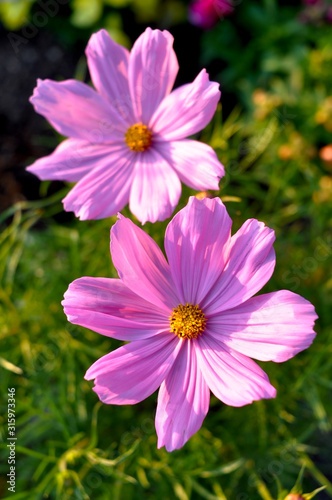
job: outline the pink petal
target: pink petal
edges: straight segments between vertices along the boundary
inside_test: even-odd
[[[83,277],[72,282],[65,294],[62,304],[67,318],[71,323],[80,325],[107,336],[120,340],[141,340],[152,336],[162,331],[169,330],[169,320],[167,315],[131,291],[118,279],[95,278]]]
[[[236,352],[212,338],[210,333],[206,330],[194,345],[197,357],[198,366],[202,373],[207,384],[214,395],[226,404],[233,406],[242,406],[263,398],[272,398],[276,396],[276,390],[270,383],[267,375],[255,362],[245,356]]]
[[[275,264],[275,253],[273,247],[273,243],[275,239],[274,231],[255,219],[248,219],[230,240],[229,247],[226,251],[229,255],[225,268],[220,278],[211,290],[209,295],[203,305],[208,315],[210,315],[230,309],[244,302],[260,290],[267,282],[270,278],[273,272]]]
[[[170,315],[172,308],[176,307],[179,303],[174,291],[174,286],[168,263],[165,258],[159,247],[150,236],[128,219],[120,215],[120,220],[118,220],[111,230],[111,251],[113,262],[123,283],[131,290],[147,301],[164,310]]]
[[[92,144],[86,141],[75,139],[67,139],[58,146],[53,153],[34,162],[27,170],[33,173],[43,180],[59,180],[71,182],[76,182],[87,174],[98,165],[98,163],[110,154],[111,149],[111,145],[96,144]]]
[[[309,347],[315,336],[313,329],[314,321],[317,317],[313,306],[306,300],[300,296],[289,291],[282,290],[277,292],[262,295],[250,299],[243,304],[209,319],[209,328],[218,338],[230,348],[248,356],[264,361],[282,362],[291,358],[301,351]]]
[[[87,85],[81,82],[73,80],[69,80],[61,82],[57,82],[49,80],[38,80],[38,84],[30,101],[34,105],[35,111],[44,116],[59,133],[65,136],[80,139],[94,143],[117,142],[124,142],[124,135],[126,127],[119,115],[106,100],[102,98],[99,94]]]
[[[114,147],[111,153],[98,161],[95,168],[78,182],[63,200],[64,208],[67,211],[73,211],[81,220],[94,219],[99,219],[112,216],[122,209],[128,203],[130,190],[132,181],[133,163],[133,154],[122,146],[118,148]]]
[[[128,74],[130,91],[133,105],[137,121],[148,125],[152,115],[164,97],[169,94],[172,88],[179,68],[176,56],[172,47],[173,43],[173,37],[169,32],[165,31],[154,30],[147,28],[143,34],[138,38],[133,46],[130,56]]]
[[[162,142],[156,141],[154,145],[155,149],[159,152],[174,169],[183,183],[192,188],[198,190],[203,190],[208,189],[219,190],[219,179],[225,175],[224,166],[220,163],[216,154],[212,148],[206,144],[192,140],[180,140],[182,141]]]
[[[232,221],[228,215],[225,207],[219,198],[199,200],[191,196],[187,206],[178,212],[167,227],[165,237],[165,248],[172,275],[181,303],[199,304],[209,292],[214,283],[220,281],[220,275],[223,270],[225,262],[225,254],[224,249],[230,239],[230,233]]]
[[[131,212],[136,216],[139,221],[143,224],[147,221],[152,222],[161,221],[170,217],[179,200],[181,193],[181,183],[176,173],[164,158],[157,152],[157,151],[151,150],[139,154],[137,158],[130,196],[129,204]]]
[[[158,448],[165,446],[168,452],[181,448],[200,428],[209,408],[210,392],[197,365],[196,356],[190,341],[181,341],[182,346],[181,350],[165,380],[162,383],[159,391],[156,418],[156,428],[158,436]]]
[[[94,390],[103,403],[120,405],[125,404],[135,404],[143,400],[155,392],[167,375],[171,368],[175,360],[179,350],[179,343],[174,336],[168,334],[162,334],[150,339],[132,342],[121,347],[97,360],[88,370],[85,376],[87,380],[95,379],[95,383]]]
[[[121,115],[126,122],[134,124],[134,118],[128,84],[128,71],[129,51],[114,41],[112,39],[106,30],[103,29],[91,36],[86,51],[88,65],[92,81],[95,87],[103,98],[107,100]]]
[[[210,122],[216,110],[217,105],[220,98],[219,84],[215,82],[210,82],[208,75],[204,69],[203,69],[196,78],[193,83],[184,85],[176,89],[163,100],[151,118],[150,125],[154,132],[160,136],[162,140],[170,141],[183,139],[200,131]]]

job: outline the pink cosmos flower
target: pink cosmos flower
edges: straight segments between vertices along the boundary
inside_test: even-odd
[[[71,283],[63,301],[64,309],[69,321],[94,330],[103,335],[130,342],[98,360],[88,370],[84,378],[96,380],[94,390],[105,404],[135,404],[150,396],[160,385],[156,416],[156,426],[159,447],[165,446],[168,451],[182,447],[191,436],[199,430],[208,411],[210,391],[227,405],[241,406],[263,398],[273,398],[277,394],[266,374],[251,358],[266,361],[284,362],[309,346],[314,338],[313,324],[316,317],[313,305],[297,294],[284,290],[253,297],[266,283],[272,275],[275,263],[273,230],[254,219],[247,220],[235,235],[231,236],[231,219],[219,198],[199,200],[192,196],[187,206],[176,214],[167,227],[165,238],[165,249],[168,262],[155,242],[131,221],[120,215],[120,220],[111,228],[111,254],[120,279],[82,277]]]
[[[204,29],[209,29],[213,27],[222,17],[230,14],[234,11],[232,4],[233,2],[230,0],[194,0],[190,6],[189,11],[189,18],[192,23]]]
[[[38,160],[27,169],[42,179],[55,179],[78,183],[63,200],[65,211],[73,211],[81,219],[97,219],[114,215],[128,203],[131,211],[141,222],[163,220],[170,216],[178,202],[181,192],[181,181],[192,188],[199,190],[209,189],[218,190],[219,179],[224,175],[224,169],[212,148],[206,144],[186,138],[203,129],[212,118],[220,97],[219,84],[210,81],[205,70],[201,71],[193,83],[184,85],[171,92],[178,70],[178,62],[172,46],[173,38],[170,32],[148,29],[136,41],[130,53],[111,39],[104,29],[90,37],[86,52],[91,77],[96,90],[85,84],[74,80],[59,82],[48,80],[39,80],[31,100],[37,112],[44,116],[59,133],[70,138],[61,143],[51,155]]]

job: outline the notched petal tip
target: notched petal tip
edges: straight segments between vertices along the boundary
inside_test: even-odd
[[[203,198],[198,198],[195,196],[190,196],[188,202],[187,206],[189,211],[194,211],[198,213],[203,211],[207,213],[210,212],[212,217],[214,212],[218,211],[218,213],[223,215],[228,222],[229,229],[232,224],[232,222],[228,214],[227,208],[223,202],[220,197],[215,197],[211,198],[207,197]]]
[[[85,52],[92,50],[93,52],[94,50],[92,47],[92,43],[96,41],[101,38],[105,37],[109,39],[111,39],[111,38],[107,30],[103,28],[99,30],[91,35],[85,50]]]
[[[168,453],[171,453],[180,449],[183,448],[186,443],[182,443],[182,444],[177,446],[169,443],[164,440],[161,442],[160,443],[158,439],[157,445],[157,449],[160,449],[165,448]]]
[[[36,86],[34,87],[32,95],[29,98],[29,102],[34,105],[34,102],[39,96],[40,89],[43,84],[49,80],[43,80],[38,78]]]
[[[91,366],[86,372],[83,378],[88,381],[93,380],[95,378],[93,374],[91,374]],[[94,390],[96,393],[95,389],[95,386],[91,389]]]
[[[147,37],[158,35],[156,36],[162,36],[167,38],[172,41],[174,41],[174,38],[172,34],[167,30],[161,30],[157,28],[155,29],[150,28],[152,27],[147,27],[143,33],[139,36],[137,40],[142,37],[148,36]]]
[[[116,235],[117,232],[120,228],[128,219],[119,212],[117,214],[117,219],[110,229],[110,252],[112,256],[113,236],[114,238],[118,237]]]
[[[119,211],[117,214],[117,219],[118,217],[119,221],[125,219],[127,219],[127,217],[123,216]]]
[[[97,220],[105,217],[101,217],[97,215],[99,214],[91,214],[90,211],[90,207],[86,204],[84,202],[78,203],[79,202],[75,203],[76,202],[72,198],[68,199],[69,196],[71,192],[69,192],[69,193],[62,201],[63,206],[65,211],[68,212],[73,212],[76,217],[80,220],[82,221],[89,220]]]
[[[38,177],[37,173],[35,173],[35,169],[34,169],[33,165],[32,165],[25,167],[25,170],[33,174]]]
[[[220,85],[218,82],[212,81],[210,79],[209,73],[207,72],[205,68],[203,68],[197,76],[194,81],[196,84],[208,87],[212,92],[212,89],[215,93],[219,93],[221,95]]]

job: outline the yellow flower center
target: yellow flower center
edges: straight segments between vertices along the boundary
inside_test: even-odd
[[[206,318],[204,314],[198,305],[193,305],[188,303],[184,305],[181,304],[174,308],[172,314],[170,318],[170,331],[176,334],[179,338],[188,339],[195,339],[202,334],[205,329],[206,325]]]
[[[125,135],[125,141],[127,145],[132,151],[139,152],[143,152],[147,150],[151,146],[152,140],[152,131],[145,125],[141,123],[137,123],[129,127]]]

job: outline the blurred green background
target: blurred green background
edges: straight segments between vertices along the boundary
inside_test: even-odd
[[[234,11],[206,32],[188,21],[188,2],[177,0],[53,0],[53,15],[45,10],[46,1],[17,1],[0,3],[0,55],[2,67],[0,108],[2,143],[0,163],[0,335],[1,433],[0,498],[23,499],[172,499],[283,500],[290,491],[308,493],[325,486],[315,497],[322,500],[332,498],[332,380],[332,274],[332,28],[327,15],[330,2],[242,1],[234,1]],[[109,255],[109,231],[114,220],[80,222],[62,211],[61,200],[69,188],[60,182],[41,183],[24,169],[36,159],[52,152],[61,139],[41,116],[36,115],[28,102],[37,78],[89,80],[83,51],[91,33],[104,26],[116,40],[129,47],[148,25],[173,32],[180,68],[176,86],[192,80],[203,66],[221,84],[222,101],[214,120],[198,138],[214,147],[227,171],[218,192],[234,220],[234,231],[249,217],[259,218],[276,231],[277,270],[263,292],[287,288],[304,296],[315,305],[319,318],[316,324],[317,338],[310,348],[285,364],[261,363],[279,392],[275,400],[261,401],[242,408],[227,407],[214,398],[201,430],[180,450],[169,454],[164,450],[157,450],[154,426],[156,395],[136,406],[102,406],[83,375],[94,360],[117,347],[120,343],[67,323],[60,303],[70,281],[83,275],[117,277]],[[16,492],[8,492],[7,388],[16,390]],[[143,226],[162,247],[166,223]],[[194,192],[184,187],[179,209]]]

